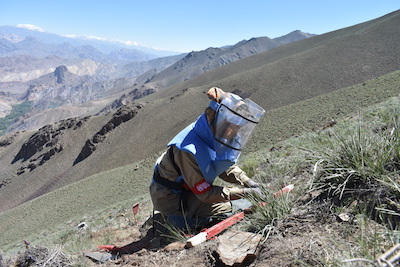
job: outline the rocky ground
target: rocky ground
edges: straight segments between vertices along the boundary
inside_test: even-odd
[[[309,204],[310,197],[316,197],[309,195],[298,201],[290,214],[268,226],[262,232],[254,233],[245,232],[245,228],[249,229],[247,219],[236,224],[213,240],[208,241],[192,248],[185,248],[185,243],[181,241],[171,240],[160,245],[159,240],[154,241],[151,230],[143,231],[137,226],[128,226],[124,229],[115,229],[116,240],[111,244],[119,247],[128,246],[132,252],[104,262],[98,262],[82,255],[72,258],[64,254],[61,249],[49,249],[42,247],[33,247],[20,254],[13,264],[17,266],[74,266],[73,263],[79,262],[85,266],[111,267],[120,266],[242,266],[381,266],[373,259],[364,259],[359,256],[360,251],[367,248],[361,245],[361,239],[368,244],[371,232],[376,244],[380,237],[376,234],[384,228],[379,224],[369,220],[367,228],[364,221],[345,209],[340,212],[332,212],[332,203],[325,201],[320,201]],[[222,246],[229,245],[235,255],[235,250],[240,248],[244,243],[232,238],[232,232],[247,234],[252,237],[259,236],[258,240],[252,247],[255,255],[237,263],[233,263],[226,259]],[[389,247],[381,245],[376,251],[370,253],[372,258],[377,258]],[[118,232],[125,232],[122,238],[117,238]],[[4,266],[14,266],[8,262]],[[101,235],[100,231],[97,235]]]

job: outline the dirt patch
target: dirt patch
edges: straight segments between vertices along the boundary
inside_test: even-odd
[[[235,266],[345,266],[335,258],[335,248],[343,247],[343,243],[350,242],[349,239],[360,226],[355,220],[341,220],[337,213],[330,212],[330,205],[322,203],[311,206],[299,206],[293,209],[292,213],[281,220],[277,221],[270,229],[266,236],[259,245],[258,252],[254,261],[250,263],[242,265],[231,265]],[[115,260],[111,260],[101,264],[95,264],[100,267],[125,266],[227,266],[221,260],[217,252],[218,248],[218,236],[217,239],[208,241],[193,248],[185,249],[183,243],[177,242],[155,248],[141,249],[131,254],[123,255]],[[123,240],[115,244],[124,245]],[[240,224],[233,226],[233,228],[240,227]],[[362,266],[354,264],[349,266]]]
[[[206,248],[212,244],[206,244],[208,245],[197,248],[189,250],[182,249],[176,250],[163,250],[165,249],[155,251],[143,249],[134,254],[121,256],[123,257],[114,261],[99,265],[99,267],[124,266],[161,266],[165,267],[176,266],[213,266],[208,264],[211,257],[211,248]],[[216,242],[212,242],[213,244]]]
[[[291,213],[269,225],[265,225],[263,236],[257,247],[255,256],[251,262],[245,262],[241,265],[235,264],[230,266],[367,266],[365,261],[360,260],[360,255],[365,255],[369,253],[357,253],[364,248],[360,246],[358,236],[363,236],[363,242],[380,239],[377,233],[383,232],[383,226],[370,220],[367,226],[354,215],[341,209],[341,212],[333,212],[332,203],[326,200],[322,201],[315,201],[311,204],[299,201],[292,209]],[[127,248],[124,253],[112,253],[117,256],[105,262],[97,262],[81,255],[74,259],[82,265],[87,266],[106,267],[127,266],[146,266],[150,267],[163,266],[199,266],[214,267],[227,266],[221,258],[219,247],[222,239],[222,233],[214,240],[210,240],[192,248],[184,248],[185,243],[181,241],[160,239],[155,242],[152,227],[146,231],[141,230],[137,225],[127,225],[120,228],[109,228],[92,234],[92,239],[100,242],[102,235],[115,237],[111,245]],[[38,262],[52,260],[53,255],[59,256],[62,263],[68,265],[53,265],[57,266],[68,266],[72,259],[59,252],[49,252],[49,249],[40,247],[27,250],[12,264],[3,266],[34,266]],[[388,249],[387,243],[381,246],[376,246],[377,250],[368,254],[376,258]],[[243,231],[246,221],[233,225],[230,230],[238,230]]]

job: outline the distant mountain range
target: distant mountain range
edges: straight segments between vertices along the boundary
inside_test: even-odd
[[[47,32],[31,25],[21,26],[0,26],[0,91],[8,98],[0,97],[0,114],[4,115],[10,112],[12,103],[20,103],[26,101],[32,101],[32,108],[30,112],[11,126],[8,131],[30,129],[36,129],[46,124],[68,117],[89,114],[117,108],[126,103],[192,78],[219,67],[281,45],[311,37],[313,34],[304,33],[298,30],[276,39],[261,37],[241,41],[234,45],[230,45],[220,48],[209,48],[203,51],[192,52],[187,54],[176,54],[176,52],[161,51],[97,38],[76,38],[57,35]],[[52,110],[58,107],[65,107],[60,114]],[[93,101],[88,105],[83,105],[89,101]],[[60,79],[60,72],[65,76]],[[159,56],[162,54],[169,54],[169,56]],[[46,112],[52,115],[47,117]]]
[[[21,24],[13,26],[0,26],[0,56],[9,56],[25,54],[40,58],[52,55],[69,58],[78,56],[78,58],[90,58],[94,60],[103,60],[107,61],[124,60],[137,61],[153,59],[154,58],[182,54],[176,51],[166,51],[143,46],[133,42],[127,42],[116,40],[111,40],[103,38],[91,36],[64,36],[48,32],[33,25],[28,25]],[[313,36],[312,34],[303,33],[299,30],[289,34],[275,39],[279,44],[284,44]],[[93,54],[97,54],[96,58],[92,58]]]
[[[164,56],[176,55],[181,53],[174,51],[169,51],[159,50],[139,45],[132,42],[126,42],[111,40],[90,36],[84,36],[80,37],[76,36],[64,36],[48,32],[32,25],[18,25],[14,26],[0,26],[0,40],[2,40],[0,47],[0,56],[5,56],[12,52],[15,56],[16,55],[25,53],[24,49],[39,48],[39,51],[30,51],[35,54],[29,54],[36,57],[41,57],[45,54],[50,55],[58,55],[54,52],[62,53],[63,52],[56,49],[68,49],[65,53],[69,53],[72,55],[80,50],[83,53],[89,53],[80,55],[84,57],[90,56],[90,51],[99,53],[103,53],[105,58],[111,53],[116,53],[116,51],[125,51],[130,50],[130,53],[134,52],[143,54],[147,59]],[[144,59],[140,57],[138,58],[133,58],[133,60]],[[46,47],[51,49],[47,51],[43,49]],[[78,51],[69,51],[74,48]]]

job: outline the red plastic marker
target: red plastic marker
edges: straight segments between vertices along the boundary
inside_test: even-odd
[[[243,211],[235,214],[220,222],[209,228],[202,230],[202,232],[187,240],[186,247],[188,248],[193,247],[207,240],[213,239],[215,236],[234,224],[242,220],[245,216],[245,214],[251,212],[251,207]],[[279,191],[273,194],[276,198],[286,192],[290,192],[294,187],[294,185],[288,185],[283,188]],[[261,203],[262,206],[266,205],[266,203]]]

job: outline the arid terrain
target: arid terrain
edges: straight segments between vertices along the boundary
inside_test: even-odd
[[[16,121],[29,127],[0,136],[0,249],[3,265],[30,266],[36,264],[46,266],[224,266],[219,254],[219,237],[192,248],[183,248],[183,243],[164,244],[99,264],[84,256],[82,252],[96,250],[98,245],[124,245],[139,241],[144,237],[138,227],[153,213],[148,191],[155,160],[165,149],[166,144],[182,129],[197,118],[210,103],[205,92],[213,86],[250,98],[262,106],[266,111],[238,163],[251,176],[269,186],[264,189],[277,191],[282,185],[294,184],[296,188],[283,199],[291,200],[282,208],[280,200],[264,200],[272,207],[258,210],[231,229],[262,235],[255,258],[248,266],[385,266],[378,261],[380,256],[398,242],[397,221],[398,203],[398,146],[389,151],[385,163],[375,158],[396,141],[397,112],[395,103],[385,114],[380,106],[389,101],[398,101],[400,77],[399,41],[400,13],[397,11],[367,22],[282,45],[200,72],[194,67],[221,60],[213,49],[188,54],[173,64],[170,60],[165,61],[163,70],[152,70],[141,77],[141,83],[126,87],[127,77],[107,83],[111,89],[98,98],[92,86],[85,87],[93,98],[77,106],[62,105],[38,113],[21,115]],[[57,83],[65,78],[82,79],[61,66],[56,73],[47,73],[43,79],[63,89],[68,87]],[[353,164],[336,166],[332,164],[352,157],[344,152],[368,151]],[[385,220],[376,216],[378,209],[391,210],[395,215]],[[132,204],[140,202],[139,214],[132,216]],[[248,41],[249,47],[256,47],[267,39]],[[359,150],[356,141],[364,141],[366,135],[373,135]],[[32,83],[37,93],[45,87]],[[340,131],[347,132],[346,138],[338,138]],[[54,105],[63,99],[51,98]],[[46,118],[55,119],[50,123],[43,123]],[[84,221],[88,227],[78,228]],[[370,163],[366,161],[367,156],[373,157]],[[184,74],[186,63],[190,71]],[[337,176],[346,179],[338,182]],[[349,124],[363,125],[358,128]]]

